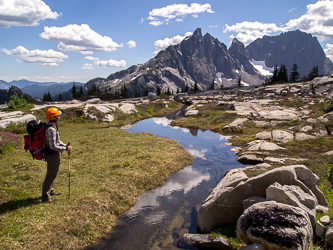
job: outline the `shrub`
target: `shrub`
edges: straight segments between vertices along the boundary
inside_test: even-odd
[[[8,132],[0,132],[0,153],[3,154],[13,151],[13,150],[21,145],[21,141],[19,137],[19,135]]]
[[[21,108],[27,107],[30,108],[34,108],[34,105],[32,104],[28,104],[26,100],[26,99],[23,98],[23,94],[19,99],[17,94],[16,92],[14,96],[13,94],[7,108],[3,110],[17,110]]]

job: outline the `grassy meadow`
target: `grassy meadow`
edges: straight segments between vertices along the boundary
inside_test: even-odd
[[[134,205],[140,195],[147,191],[155,188],[163,183],[171,172],[175,172],[190,164],[195,158],[176,142],[170,139],[157,137],[149,133],[141,133],[137,134],[124,131],[105,123],[99,123],[87,122],[82,118],[71,115],[71,111],[66,111],[59,124],[62,141],[66,143],[70,141],[73,148],[70,159],[71,175],[70,192],[72,196],[68,197],[68,153],[64,152],[61,158],[60,170],[54,184],[56,191],[63,192],[55,203],[41,203],[41,196],[42,185],[46,172],[46,162],[33,160],[29,152],[25,152],[22,145],[15,149],[11,149],[0,155],[0,249],[82,249],[94,243],[100,238],[104,236],[115,226],[117,217],[125,212]],[[13,132],[22,132],[22,128],[13,126],[6,130]],[[41,118],[46,110],[41,110],[34,113]],[[19,138],[23,143],[23,134]],[[127,122],[132,117],[126,117]]]

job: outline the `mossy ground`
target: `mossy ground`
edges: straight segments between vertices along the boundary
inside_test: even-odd
[[[77,109],[67,109],[64,113],[59,124],[61,138],[66,144],[69,140],[73,148],[70,159],[71,172],[70,197],[67,196],[69,192],[68,179],[68,166],[69,162],[67,151],[61,157],[61,164],[59,172],[54,184],[56,190],[62,192],[55,204],[41,203],[41,190],[46,171],[46,162],[33,160],[29,152],[25,152],[22,148],[0,155],[0,249],[82,249],[92,244],[112,230],[118,217],[134,205],[140,195],[162,184],[171,172],[178,171],[193,161],[193,157],[186,150],[173,140],[165,138],[160,138],[149,133],[132,133],[121,130],[109,124],[89,122],[82,117],[75,115]],[[45,110],[34,111],[37,118],[44,118]],[[23,128],[12,126],[6,130],[13,132],[18,132]]]

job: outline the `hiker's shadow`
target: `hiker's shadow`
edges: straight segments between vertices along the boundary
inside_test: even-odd
[[[37,205],[41,203],[41,198],[29,198],[25,199],[17,200],[13,201],[10,201],[3,203],[0,204],[0,215],[5,213],[13,211],[23,207],[27,207]]]

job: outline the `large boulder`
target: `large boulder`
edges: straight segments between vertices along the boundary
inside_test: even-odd
[[[230,241],[222,237],[218,236],[214,236],[199,234],[191,234],[187,233],[182,236],[182,240],[184,240],[188,245],[192,245],[198,247],[203,247],[211,249],[229,250],[233,250],[234,249],[231,245]]]
[[[213,227],[236,222],[243,212],[243,201],[250,197],[257,196],[266,198],[266,189],[276,182],[280,183],[282,185],[294,185],[300,187],[304,192],[316,197],[319,205],[328,206],[324,196],[320,191],[318,187],[319,182],[319,178],[303,165],[293,165],[273,169],[262,174],[261,175],[240,181],[236,186],[228,179],[241,179],[229,175],[222,179],[219,183],[205,199],[200,206],[198,214],[198,227],[200,231],[205,233],[211,231]]]
[[[266,200],[268,201],[272,200],[281,203],[301,208],[308,213],[311,223],[315,223],[316,211],[317,201],[316,196],[309,194],[313,192],[304,192],[300,187],[291,185],[291,186],[286,185],[282,186],[282,185],[276,182],[270,186],[266,189]]]
[[[237,233],[239,238],[248,244],[253,243],[260,243],[267,249],[288,249],[307,250],[311,245],[313,241],[313,230],[310,218],[305,211],[299,208],[273,201],[268,201],[255,204],[246,210],[244,212],[237,222]]]

